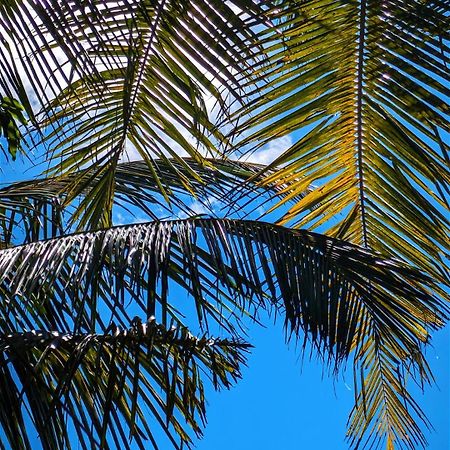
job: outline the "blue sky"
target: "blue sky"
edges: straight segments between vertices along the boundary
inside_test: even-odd
[[[352,374],[350,369],[344,376],[334,379],[323,373],[322,365],[314,360],[299,361],[300,352],[292,345],[285,345],[281,324],[273,325],[267,320],[268,327],[251,326],[249,340],[255,347],[248,361],[248,368],[243,370],[243,380],[229,391],[216,392],[208,390],[208,425],[203,439],[197,442],[196,449],[201,450],[301,450],[306,449],[329,450],[347,450],[348,446],[345,441],[346,422],[354,401]],[[419,389],[414,390],[416,398],[427,414],[436,430],[426,433],[430,450],[450,450],[450,360],[450,326],[434,335],[433,346],[428,349],[427,354],[436,379],[436,386],[426,388],[423,396]],[[24,174],[23,164],[3,167],[4,173],[0,175],[0,182],[31,178],[32,171]],[[259,162],[268,163],[281,149],[289,146],[290,140],[286,138],[270,145],[260,153]],[[171,449],[167,444],[162,450]]]
[[[197,445],[197,450],[301,450],[306,449],[329,450],[348,450],[345,440],[346,422],[354,401],[351,370],[347,371],[346,376],[335,379],[322,374],[322,366],[316,361],[299,361],[299,353],[292,344],[289,349],[284,340],[281,326],[262,327],[254,326],[251,332],[250,342],[256,347],[249,359],[249,367],[244,372],[244,379],[232,390],[209,394],[208,423],[204,438]],[[450,371],[449,351],[450,343],[450,326],[434,335],[434,347],[428,348],[427,355],[436,379],[436,385],[425,389],[424,396],[419,389],[414,389],[416,398],[428,415],[436,430],[426,433],[430,450],[450,450],[450,393],[449,389]]]

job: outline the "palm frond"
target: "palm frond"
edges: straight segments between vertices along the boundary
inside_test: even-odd
[[[177,308],[187,315],[186,306],[169,303],[170,280],[183,288],[194,298],[194,319],[205,330],[212,320],[233,332],[238,315],[245,311],[257,318],[257,308],[274,306],[284,312],[288,333],[305,332],[316,348],[338,366],[359,344],[366,330],[361,328],[369,318],[381,326],[398,345],[397,350],[399,361],[418,351],[418,342],[426,342],[428,338],[427,326],[440,327],[448,309],[428,291],[427,285],[434,287],[430,279],[394,260],[385,260],[367,250],[341,241],[304,231],[295,231],[259,222],[212,219],[194,219],[181,221],[157,222],[112,228],[94,233],[81,233],[6,249],[0,252],[0,288],[3,299],[2,316],[15,329],[31,328],[38,329],[56,328],[83,330],[106,329],[112,320],[122,326],[131,321],[133,315],[154,316],[164,325],[171,323],[184,325]],[[128,297],[132,299],[132,309],[126,307]]]
[[[95,228],[110,225],[115,168],[129,150],[139,154],[151,169],[162,194],[166,195],[164,181],[158,176],[155,158],[174,158],[189,171],[190,178],[182,178],[189,189],[191,179],[198,179],[198,174],[179,157],[181,152],[191,157],[198,163],[206,165],[205,155],[216,156],[220,154],[216,144],[226,144],[224,137],[212,123],[205,105],[205,97],[209,96],[219,104],[223,115],[226,111],[225,94],[240,98],[237,75],[241,73],[253,51],[250,42],[257,42],[249,24],[259,20],[259,8],[251,2],[240,0],[231,2],[198,0],[187,2],[167,0],[111,2],[105,1],[87,5],[84,1],[61,2],[49,1],[13,2],[1,6],[5,27],[11,37],[11,43],[24,62],[24,69],[37,96],[43,100],[44,125],[50,128],[44,139],[54,163],[58,157],[61,162],[52,166],[52,172],[59,174],[74,173],[95,163],[96,170],[89,181],[97,180],[97,188],[90,191],[78,208],[81,222]],[[74,182],[72,186],[73,196],[80,195],[84,183]],[[236,5],[245,15],[233,12]],[[220,86],[227,91],[223,95]]]
[[[16,99],[8,97],[0,97],[0,149],[6,158],[10,157],[15,161],[18,151],[22,150],[22,135],[19,129],[19,124],[26,125],[26,120],[23,111],[23,107]],[[6,149],[1,141],[6,139]]]
[[[364,448],[377,447],[384,443],[390,448],[410,449],[425,448],[427,443],[424,431],[418,420],[429,429],[433,428],[431,423],[418,403],[405,387],[407,383],[414,382],[422,387],[426,384],[431,384],[434,380],[432,373],[422,353],[418,352],[410,354],[408,358],[401,361],[398,356],[404,352],[388,336],[385,329],[370,318],[366,323],[371,331],[360,346],[360,353],[356,355],[354,371],[355,385],[357,392],[355,405],[349,418],[348,440],[352,448]]]
[[[356,443],[369,430],[369,437],[388,429],[388,439],[399,438],[410,444],[424,439],[415,423],[414,412],[397,407],[400,401],[412,406],[420,420],[425,418],[406,390],[404,380],[398,377],[399,371],[406,370],[426,381],[429,377],[428,367],[421,357],[421,346],[429,340],[428,329],[439,328],[448,316],[448,308],[430,292],[439,290],[428,277],[394,259],[384,259],[369,250],[328,237],[305,231],[288,229],[259,222],[210,219],[193,219],[182,221],[158,222],[120,227],[89,233],[81,233],[11,248],[0,251],[0,273],[1,321],[5,334],[25,329],[44,330],[71,330],[72,335],[105,333],[117,324],[124,329],[135,317],[153,317],[165,327],[172,325],[179,329],[187,325],[209,330],[214,323],[234,334],[243,311],[257,319],[258,308],[274,308],[284,315],[287,337],[304,335],[303,348],[308,339],[334,371],[352,353],[365,378],[350,430]],[[193,305],[168,301],[172,283],[178,284],[193,297]],[[381,421],[381,426],[370,429],[372,423]]]
[[[236,144],[236,148],[250,145],[256,149],[274,138],[292,133],[298,139],[271,167],[285,165],[265,178],[266,183],[294,180],[299,191],[306,186],[317,186],[304,198],[288,209],[280,223],[313,229],[328,230],[327,234],[363,245],[385,254],[398,256],[445,283],[449,283],[449,274],[444,271],[450,226],[448,218],[448,202],[450,171],[440,137],[449,133],[449,58],[448,5],[441,2],[402,1],[370,2],[300,1],[278,2],[272,13],[275,30],[261,32],[260,40],[265,40],[268,56],[258,68],[260,80],[249,84],[249,102],[237,114],[241,119],[240,133],[246,133]]]
[[[197,339],[186,329],[167,330],[153,320],[143,323],[136,317],[128,330],[113,326],[104,334],[76,334],[48,331],[14,332],[0,335],[0,352],[7,357],[0,364],[0,394],[12,408],[11,413],[0,417],[0,423],[11,445],[18,449],[32,449],[28,439],[30,431],[23,427],[25,412],[30,415],[44,449],[70,448],[75,436],[70,436],[68,430],[73,427],[78,444],[83,448],[105,448],[109,439],[118,448],[130,448],[130,439],[141,449],[152,447],[160,448],[155,439],[155,427],[161,428],[174,448],[180,449],[191,445],[190,428],[199,436],[206,419],[203,377],[209,377],[215,388],[228,387],[240,377],[240,366],[245,362],[244,355],[250,346],[242,341],[202,337]],[[11,373],[15,373],[23,390],[19,393]]]
[[[115,171],[114,204],[131,212],[135,207],[141,219],[144,216],[156,220],[183,214],[191,217],[197,213],[192,209],[193,199],[208,211],[213,214],[213,203],[224,209],[223,213],[250,214],[260,207],[261,195],[255,184],[262,180],[263,165],[233,160],[208,159],[210,166],[204,166],[189,158],[183,158],[183,165],[176,161],[157,160],[159,178],[165,179],[165,188],[170,200],[169,204],[161,197],[159,185],[155,180],[152,172],[144,161],[123,162],[118,164]],[[70,216],[70,204],[66,201],[72,197],[70,191],[76,179],[85,187],[80,196],[86,196],[99,180],[91,177],[96,169],[90,168],[64,177],[42,178],[10,184],[0,188],[0,235],[6,247],[18,242],[13,240],[15,227],[20,227],[23,231],[19,235],[22,243],[51,238],[61,235],[73,226],[74,218]],[[285,196],[286,186],[281,189],[275,182],[272,186],[263,188],[266,202],[272,203],[280,196]],[[185,165],[190,166],[201,177],[201,181],[191,180],[191,190],[187,190],[184,181],[190,177]],[[244,189],[249,191],[244,205],[232,203],[229,199]],[[306,193],[294,194],[288,201],[300,200]],[[173,173],[172,168],[177,169],[177,175]]]
[[[253,152],[276,138],[291,134],[296,142],[269,167],[282,167],[267,176],[263,183],[292,183],[289,192],[315,186],[305,197],[292,206],[281,200],[278,206],[286,214],[278,223],[314,229],[400,259],[428,274],[439,283],[450,285],[450,274],[447,268],[450,227],[448,204],[450,169],[443,139],[450,132],[449,121],[449,6],[446,2],[398,1],[275,1],[275,6],[269,13],[275,26],[260,31],[260,42],[264,42],[266,58],[256,69],[260,76],[247,84],[248,102],[236,113],[240,126],[232,133],[241,135],[234,148]],[[355,447],[374,444],[374,449],[386,441],[389,448],[406,446],[413,449],[425,442],[423,434],[413,418],[416,412],[421,419],[427,419],[409,395],[404,393],[402,380],[398,373],[399,350],[384,334],[384,330],[374,323],[370,313],[360,320],[368,335],[357,354],[356,366],[361,369],[357,377],[360,393],[350,421],[350,442]],[[394,305],[389,314],[396,314]]]

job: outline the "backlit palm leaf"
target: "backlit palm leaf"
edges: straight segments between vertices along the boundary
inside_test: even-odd
[[[448,17],[450,10],[442,2],[398,1],[377,2],[299,1],[278,2],[282,7],[272,14],[283,35],[273,32],[273,37],[268,39],[270,58],[259,70],[268,82],[251,85],[253,98],[241,112],[252,116],[240,127],[249,134],[237,146],[247,144],[260,145],[277,137],[313,126],[311,130],[275,161],[274,165],[286,163],[285,167],[267,177],[267,181],[296,179],[298,189],[314,184],[318,187],[288,211],[281,222],[314,228],[324,225],[331,234],[388,254],[399,255],[442,281],[449,280],[442,272],[443,259],[448,247],[449,224],[446,199],[450,174],[444,143],[440,135],[450,132],[448,121],[450,91],[448,87]]]
[[[272,164],[284,167],[266,177],[265,183],[294,181],[289,192],[315,185],[311,192],[294,205],[286,208],[287,195],[280,203],[287,211],[280,223],[324,231],[328,234],[404,260],[430,274],[435,280],[449,285],[450,275],[446,268],[449,251],[449,227],[448,202],[450,174],[447,145],[443,136],[448,137],[449,128],[449,6],[447,2],[399,1],[315,1],[294,0],[273,2],[277,6],[270,11],[275,29],[261,31],[260,40],[265,40],[267,58],[257,69],[260,79],[247,85],[249,100],[236,114],[240,119],[241,138],[236,142],[236,149],[255,150],[275,138],[291,134],[295,143]],[[370,318],[366,318],[366,343],[358,353],[356,364],[361,366],[363,377],[360,396],[350,423],[351,442],[356,446],[366,439],[413,448],[424,442],[422,433],[410,415],[416,406],[404,390],[407,409],[395,398],[404,388],[403,383],[396,384],[396,356]]]
[[[187,2],[177,0],[80,2],[50,1],[14,2],[1,5],[2,24],[11,40],[11,45],[24,61],[23,68],[37,97],[41,100],[46,120],[42,124],[50,127],[44,139],[52,158],[52,171],[56,173],[71,173],[95,163],[95,170],[88,181],[76,180],[71,188],[75,197],[95,178],[97,186],[82,202],[76,214],[81,216],[81,226],[88,224],[92,228],[110,225],[115,171],[118,163],[130,152],[135,152],[146,161],[163,195],[170,186],[159,176],[156,158],[165,158],[168,154],[187,169],[190,177],[183,177],[174,166],[170,167],[188,187],[199,176],[180,157],[180,152],[190,156],[199,163],[206,165],[205,155],[215,156],[219,153],[216,144],[224,143],[223,137],[211,122],[204,101],[209,96],[218,103],[223,114],[227,106],[218,87],[222,86],[237,99],[239,84],[235,74],[241,72],[253,50],[249,43],[255,37],[246,21],[255,22],[258,8],[250,2],[239,0],[232,2],[195,0]],[[234,13],[232,7],[241,5],[248,12],[245,16]]]

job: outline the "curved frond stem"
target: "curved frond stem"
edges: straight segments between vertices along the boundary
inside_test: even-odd
[[[245,311],[256,319],[258,309],[274,307],[283,311],[287,333],[297,335],[303,331],[318,351],[337,367],[361,341],[360,320],[366,313],[384,325],[393,338],[401,342],[407,354],[417,350],[417,342],[427,342],[427,327],[440,327],[447,316],[448,310],[444,303],[432,294],[433,281],[421,273],[393,259],[383,259],[378,255],[355,245],[306,231],[288,229],[261,222],[220,219],[189,219],[121,226],[97,232],[80,233],[0,250],[0,279],[1,295],[7,301],[2,309],[3,317],[27,328],[34,322],[36,328],[53,327],[55,323],[74,324],[80,330],[105,329],[111,321],[121,324],[132,320],[125,306],[127,295],[133,300],[133,312],[148,316],[157,314],[157,320],[164,324],[184,324],[169,300],[170,282],[174,282],[187,291],[194,301],[195,309],[193,318],[201,328],[208,330],[210,321],[233,332],[239,316]],[[98,316],[97,309],[102,302],[109,315]],[[29,311],[28,302],[40,308],[33,313]],[[66,297],[66,292],[70,292],[70,303]]]

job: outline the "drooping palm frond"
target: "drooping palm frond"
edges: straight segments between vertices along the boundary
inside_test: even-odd
[[[425,361],[421,357],[421,344],[429,339],[427,328],[438,328],[447,317],[447,308],[427,290],[432,281],[399,261],[383,259],[363,248],[313,233],[256,222],[204,219],[183,221],[161,222],[118,227],[92,233],[82,233],[29,244],[0,251],[0,272],[1,322],[5,335],[20,330],[69,330],[72,335],[108,333],[117,323],[123,329],[136,317],[154,317],[166,327],[172,324],[178,329],[197,322],[206,330],[215,322],[233,333],[243,310],[256,317],[259,307],[275,307],[284,314],[288,335],[304,333],[323,358],[336,370],[352,351],[356,353],[365,368],[370,367],[372,358],[381,354],[390,368],[388,373],[369,370],[371,379],[381,374],[381,385],[364,386],[362,404],[358,404],[356,426],[363,429],[374,420],[381,420],[382,426],[392,425],[395,433],[405,424],[405,430],[414,432],[414,414],[397,406],[405,401],[421,419],[426,418],[406,391],[399,373],[403,370],[426,381],[430,375]],[[185,302],[168,302],[173,282],[185,289],[194,300],[191,306]],[[396,409],[388,411],[388,422],[379,409],[361,406],[376,401],[387,394]],[[369,420],[361,415],[369,410]],[[180,316],[180,309],[187,317]]]
[[[14,329],[70,329],[75,326],[75,333],[84,330],[107,329],[112,320],[123,327],[136,315],[145,317],[154,316],[162,324],[185,325],[176,308],[183,306],[183,313],[190,314],[185,301],[182,305],[169,304],[170,280],[186,290],[193,299],[192,315],[204,330],[213,321],[232,332],[237,319],[236,314],[246,310],[254,316],[258,307],[275,307],[284,311],[288,332],[298,334],[302,329],[319,351],[329,356],[329,361],[337,366],[355,349],[359,350],[364,337],[372,331],[367,325],[370,319],[384,334],[399,362],[419,351],[418,343],[428,340],[427,326],[439,327],[446,316],[446,307],[428,292],[428,278],[394,260],[385,260],[362,248],[306,231],[295,231],[259,222],[212,219],[158,222],[118,227],[93,233],[81,233],[2,250],[0,254],[0,290],[4,300],[1,312],[6,325]],[[131,308],[126,307],[128,298],[132,299]]]
[[[236,149],[255,150],[276,138],[289,134],[294,137],[294,144],[272,164],[281,168],[273,174],[268,174],[264,183],[294,181],[288,191],[316,185],[309,194],[292,206],[286,206],[287,195],[278,206],[287,211],[280,223],[324,231],[328,234],[401,259],[427,273],[439,283],[450,284],[448,265],[450,224],[448,211],[450,172],[448,148],[444,138],[449,132],[449,59],[450,49],[449,18],[450,8],[448,2],[396,1],[316,1],[294,0],[275,2],[270,12],[274,28],[261,30],[260,37],[267,57],[256,69],[260,78],[247,84],[248,102],[236,113],[241,125],[233,133],[242,135],[236,142]],[[390,447],[406,445],[413,449],[424,442],[423,434],[410,415],[416,406],[411,398],[403,404],[397,400],[403,385],[398,381],[396,358],[369,317],[365,323],[371,335],[358,354],[356,365],[361,369],[357,379],[362,391],[350,422],[350,441],[355,447],[375,440],[377,445],[386,441]]]
[[[3,196],[0,193],[0,247],[8,247],[15,244],[35,241],[41,238],[46,238],[55,237],[63,234],[64,224],[64,209],[60,200],[57,195],[45,198],[38,192],[34,191],[29,191],[31,195],[24,195],[25,189],[21,194],[17,195],[10,191]]]
[[[24,426],[26,414],[30,416],[43,448],[50,450],[69,448],[76,442],[83,448],[105,448],[109,439],[118,448],[129,449],[131,437],[137,448],[163,448],[155,436],[161,440],[156,428],[161,428],[174,448],[181,449],[185,443],[190,448],[191,438],[182,420],[199,436],[206,419],[202,375],[209,377],[215,388],[228,387],[240,377],[240,368],[249,345],[239,340],[196,338],[186,329],[167,330],[153,320],[144,323],[136,318],[128,330],[113,326],[104,334],[89,333],[74,334],[55,331],[1,332],[0,337],[0,396],[3,404],[10,404],[10,413],[0,415],[0,424],[11,446],[17,450],[34,448],[29,439],[32,431]],[[71,426],[75,434],[70,435]]]
[[[356,355],[354,374],[356,394],[356,401],[349,418],[348,440],[352,448],[380,447],[384,444],[387,449],[410,449],[425,448],[427,444],[423,426],[432,430],[432,425],[426,414],[406,387],[408,382],[414,382],[418,385],[423,387],[434,382],[434,377],[423,354],[419,352],[410,355],[410,360],[403,364],[399,362],[396,344],[386,336],[385,330],[372,320],[368,318],[367,327],[371,330],[360,345],[360,353]]]
[[[189,179],[180,175],[175,166],[170,167],[189,188],[191,179],[198,179],[198,174],[180,157],[180,152],[189,155],[198,163],[206,165],[205,155],[216,156],[220,153],[216,145],[226,141],[211,121],[204,101],[208,95],[218,103],[223,114],[226,109],[225,94],[240,98],[238,78],[252,55],[255,36],[249,24],[259,20],[259,7],[252,2],[237,0],[232,2],[196,0],[105,1],[87,4],[83,1],[62,2],[50,0],[25,2],[16,1],[1,5],[2,25],[10,37],[11,45],[24,61],[23,68],[38,98],[43,100],[44,125],[50,128],[43,141],[49,147],[54,173],[73,173],[94,163],[96,169],[89,180],[73,182],[71,191],[77,197],[85,187],[85,183],[97,180],[97,188],[92,190],[79,207],[82,223],[94,228],[110,225],[115,170],[121,159],[130,151],[137,153],[147,163],[162,194],[166,194],[164,179],[159,176],[155,159],[170,156],[189,172]],[[247,14],[235,13],[236,6]],[[226,92],[222,96],[221,85]]]

